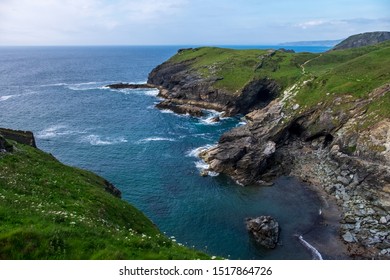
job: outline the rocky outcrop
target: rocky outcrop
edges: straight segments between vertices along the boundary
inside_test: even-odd
[[[223,77],[213,76],[204,77],[196,71],[192,69],[189,61],[177,62],[167,61],[153,69],[148,78],[148,83],[160,89],[159,96],[167,99],[172,106],[186,103],[206,109],[214,109],[225,112],[225,115],[230,116],[237,114],[245,114],[255,109],[264,107],[278,95],[280,88],[276,82],[266,78],[250,81],[242,90],[234,92],[225,89],[219,88],[215,85],[217,81],[223,79]]]
[[[36,148],[36,144],[34,136],[32,132],[31,131],[11,130],[13,129],[0,128],[0,135],[7,139],[15,141],[19,143],[31,146],[35,148]]]
[[[248,218],[246,221],[246,226],[247,230],[251,233],[257,243],[262,246],[269,249],[274,249],[277,245],[279,237],[279,225],[277,221],[273,217],[269,216],[262,216],[255,218]]]
[[[341,234],[347,244],[352,243],[375,249],[370,251],[363,250],[357,255],[364,258],[390,256],[390,215],[390,148],[390,121],[386,119],[364,129],[359,129],[359,121],[368,119],[366,108],[367,102],[372,102],[390,93],[390,85],[384,85],[371,93],[369,98],[353,99],[348,96],[337,98],[325,106],[321,104],[306,111],[297,112],[288,107],[289,102],[277,98],[266,107],[252,112],[246,115],[247,125],[236,128],[222,135],[217,146],[201,153],[201,157],[209,164],[211,170],[230,175],[239,183],[245,185],[272,180],[276,175],[294,175],[311,184],[318,186],[330,195],[336,198],[344,216],[342,220]],[[336,104],[342,104],[350,110],[336,110]]]
[[[380,43],[385,41],[390,40],[390,32],[366,32],[368,33],[364,33],[351,36],[341,42],[335,46],[332,50],[338,50],[368,46]]]
[[[156,87],[154,85],[146,84],[140,84],[122,83],[116,83],[118,84],[113,84],[107,85],[108,88],[115,89],[152,89]]]
[[[113,185],[113,184],[106,180],[104,180],[104,184],[105,190],[106,191],[116,197],[121,198],[121,191]]]
[[[10,144],[0,133],[0,153],[12,152],[13,151],[13,147],[12,144]]]
[[[28,131],[12,130],[13,129],[0,128],[0,153],[5,152],[11,152],[14,150],[14,146],[7,140],[12,140],[24,145],[33,146],[31,147],[37,148],[34,136],[32,132]],[[121,191],[108,181],[104,179],[104,183],[103,181],[105,191],[106,191],[116,197],[121,198]]]
[[[390,120],[385,117],[390,89],[385,71],[380,81],[369,90],[358,93],[337,92],[338,88],[343,88],[346,84],[343,79],[335,81],[341,84],[332,88],[335,92],[325,91],[328,80],[318,78],[303,67],[315,62],[322,66],[321,61],[328,53],[297,62],[296,67],[302,69],[302,78],[288,83],[283,92],[275,81],[267,78],[267,74],[282,68],[278,63],[281,54],[274,51],[267,51],[257,58],[259,62],[253,69],[257,74],[240,90],[233,93],[215,86],[216,82],[224,77],[210,76],[206,79],[199,71],[193,71],[193,61],[176,62],[170,59],[152,71],[148,82],[160,88],[160,96],[167,99],[161,103],[172,107],[184,105],[225,111],[228,116],[238,113],[245,114],[247,124],[233,129],[222,135],[217,145],[200,153],[200,157],[210,166],[207,172],[225,173],[242,185],[263,184],[281,175],[293,175],[315,187],[318,191],[336,200],[342,214],[340,230],[340,236],[348,246],[351,256],[358,258],[390,258],[390,218]],[[356,90],[364,86],[364,79],[357,75],[355,80],[348,80],[348,84],[356,84]],[[316,91],[311,95],[319,98],[314,102],[303,100],[311,97],[310,90]],[[206,65],[209,73],[213,73],[213,65]],[[325,61],[334,63],[333,58],[327,57]],[[362,58],[361,67],[368,61]],[[266,75],[257,75],[258,71]]]

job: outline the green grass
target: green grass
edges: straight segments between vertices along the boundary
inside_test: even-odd
[[[223,89],[234,94],[241,91],[251,80],[268,78],[277,81],[282,91],[298,82],[306,81],[304,86],[299,89],[296,96],[296,101],[303,107],[310,107],[320,102],[326,102],[343,95],[351,95],[355,98],[364,98],[374,89],[390,81],[390,41],[373,46],[322,53],[290,53],[279,51],[270,54],[269,50],[238,50],[208,47],[184,50],[180,52],[168,61],[172,63],[187,62],[190,70],[195,72],[206,78],[220,78],[214,83],[215,88]],[[387,109],[380,109],[382,113],[388,116]],[[304,63],[305,72],[304,74],[301,67]]]
[[[144,216],[141,212],[126,202],[110,194],[104,190],[104,179],[90,172],[64,165],[50,155],[31,147],[11,142],[16,146],[13,153],[0,153],[0,259],[199,259],[209,258],[206,254],[187,248],[171,240],[162,234],[151,221]]]
[[[297,99],[300,104],[310,106],[318,102],[332,98],[345,95],[350,95],[356,98],[366,98],[370,92],[382,85],[390,82],[390,44],[386,43],[375,46],[348,50],[336,51],[324,54],[317,59],[315,59],[306,66],[307,71],[312,79],[297,95]]]

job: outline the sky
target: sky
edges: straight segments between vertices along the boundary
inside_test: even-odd
[[[390,0],[384,0],[254,0],[0,0],[0,45],[212,45],[262,45],[298,41],[327,40],[342,39],[354,34],[372,31],[390,31]]]

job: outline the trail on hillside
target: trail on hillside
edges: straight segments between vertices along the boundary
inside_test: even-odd
[[[305,75],[306,74],[305,67],[306,64],[309,63],[314,60],[319,58],[323,55],[322,53],[318,56],[313,58],[306,61],[302,64],[300,66],[302,70],[302,75]]]

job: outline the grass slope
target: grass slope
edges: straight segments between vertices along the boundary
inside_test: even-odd
[[[238,50],[209,47],[182,50],[170,59],[171,63],[187,62],[190,71],[194,71],[205,78],[218,78],[213,87],[227,90],[233,94],[242,90],[250,81],[258,79],[271,79],[277,81],[282,91],[296,84],[300,85],[296,90],[295,101],[302,107],[307,108],[315,105],[320,102],[330,101],[344,95],[350,95],[354,98],[366,98],[371,91],[385,84],[390,82],[390,41],[372,46],[321,53],[291,53],[282,51],[262,50]],[[374,102],[368,106],[370,111],[377,111],[382,117],[390,117],[388,95],[385,95],[382,101]]]
[[[186,259],[209,258],[204,254],[181,246],[160,233],[156,226],[139,211],[124,201],[110,194],[104,190],[104,179],[90,172],[63,165],[52,156],[32,147],[11,142],[15,147],[13,153],[0,153],[0,259]]]

